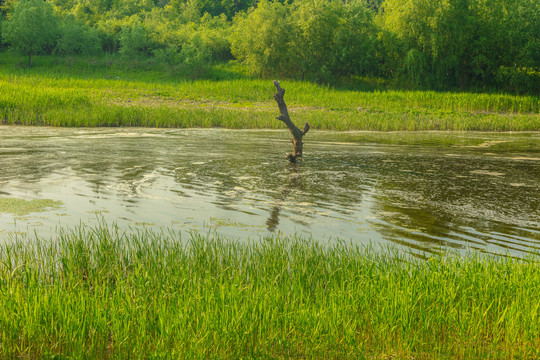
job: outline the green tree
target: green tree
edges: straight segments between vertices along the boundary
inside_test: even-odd
[[[154,2],[151,0],[116,0],[110,2],[109,6],[110,8],[110,12],[109,16],[113,16],[118,18],[122,18],[131,16],[136,15],[141,15],[146,12],[150,12],[155,6]]]
[[[293,33],[292,27],[289,21],[289,11],[286,5],[276,2],[261,1],[257,7],[253,9],[247,14],[240,14],[235,17],[234,31],[231,37],[231,50],[233,55],[247,66],[254,73],[266,76],[274,76],[295,73],[299,67],[294,58],[292,45]]]
[[[337,77],[355,74],[359,75],[373,72],[375,63],[376,33],[372,13],[363,1],[350,1],[346,3],[339,1],[317,0],[305,0],[294,6],[291,16],[292,28],[295,32],[294,45],[298,63],[302,65],[302,75],[314,80],[332,82]]]
[[[447,86],[464,85],[470,72],[472,45],[477,34],[474,14],[469,7],[472,0],[386,0],[383,4],[383,10],[380,14],[383,28],[395,34],[408,48],[402,69],[412,84],[418,80],[418,70],[422,69],[430,73],[423,77],[426,84],[436,84],[436,86]],[[419,64],[412,64],[411,61],[419,61]],[[410,74],[410,70],[415,72]]]
[[[218,16],[223,14],[230,19],[240,12],[246,11],[255,5],[259,1],[253,0],[175,0],[169,0],[167,7],[173,17],[185,18],[187,16],[193,22],[193,14],[199,13],[199,17],[203,14],[207,13],[213,16]]]
[[[202,11],[203,3],[199,0],[171,0],[165,9],[169,16],[170,21],[175,21],[179,22],[183,24],[190,22],[198,22],[200,18],[203,13]]]
[[[13,9],[15,5],[18,0],[0,0],[0,10],[4,15],[5,16],[13,12]]]
[[[436,88],[504,85],[512,83],[514,90],[518,88],[517,84],[522,82],[525,88],[532,89],[528,84],[538,80],[529,76],[539,66],[537,57],[540,52],[540,3],[536,0],[386,0],[378,17],[382,28],[381,35],[382,47],[385,51],[383,64],[393,63],[394,67],[399,69],[396,77],[406,81],[412,86],[425,85]]]
[[[13,48],[22,53],[28,55],[28,66],[31,67],[31,56],[42,52],[47,49],[52,49],[56,40],[57,32],[57,21],[53,14],[53,9],[51,5],[41,0],[20,0],[15,6],[12,15],[5,25],[5,39],[10,43]]]
[[[299,76],[320,82],[335,82],[336,78],[357,74],[357,75],[375,73],[376,57],[376,28],[373,22],[373,13],[362,0],[353,0],[346,3],[340,0],[305,0],[291,5],[283,4],[277,1],[271,2],[264,1],[246,15],[240,14],[235,18],[235,29],[231,38],[231,48],[233,55],[249,66],[252,72],[264,75],[276,75]]]
[[[242,11],[246,11],[251,7],[255,5],[256,1],[252,0],[221,0],[221,13],[225,14],[228,18],[232,19],[235,15]]]
[[[136,21],[132,26],[127,26],[122,29],[119,39],[121,48],[120,49],[120,54],[128,58],[141,55],[147,51],[148,40],[145,28]]]
[[[333,53],[335,48],[334,37],[334,32],[339,28],[343,13],[343,8],[342,3],[333,1],[317,0],[306,0],[308,1],[298,2],[293,11],[292,18],[296,32],[294,43],[298,56],[298,60],[302,68],[302,77],[306,76],[317,81],[328,81],[332,75],[332,68],[335,57]]]
[[[97,30],[86,25],[78,22],[73,15],[71,15],[62,20],[60,27],[60,38],[57,47],[57,51],[62,54],[69,55],[89,55],[98,53],[101,48],[101,41]]]

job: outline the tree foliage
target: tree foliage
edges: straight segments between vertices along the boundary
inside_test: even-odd
[[[373,76],[401,86],[441,89],[454,88],[492,88],[514,91],[540,92],[540,0],[176,0],[0,0],[0,21],[4,20],[0,28],[0,42],[28,56],[52,52],[63,55],[93,55],[101,52],[118,53],[129,59],[138,56],[153,56],[156,61],[193,68],[198,64],[203,67],[215,61],[239,60],[252,73],[268,77],[289,76],[320,82],[333,82],[348,78]]]
[[[317,81],[328,81],[335,77],[344,76],[355,74],[359,75],[373,72],[375,60],[375,28],[373,24],[371,11],[367,8],[363,2],[351,1],[347,3],[340,1],[311,0],[299,3],[292,8],[291,23],[296,35],[293,42],[297,60],[301,65],[303,75]]]
[[[396,56],[403,58],[397,74],[401,80],[413,85],[427,85],[433,87],[465,87],[471,84],[487,84],[494,79],[501,68],[512,67],[516,69],[523,67],[539,70],[540,62],[533,56],[537,47],[535,40],[539,38],[538,25],[540,21],[540,3],[533,0],[386,0],[383,4],[383,11],[379,13],[379,21],[383,31],[393,35],[393,43],[385,43],[387,47],[402,48],[402,53]]]
[[[66,55],[91,55],[99,53],[101,49],[101,40],[98,31],[94,28],[88,26],[77,21],[72,14],[61,21],[59,29],[60,37],[57,46],[57,52]]]
[[[248,13],[237,16],[234,32],[231,38],[231,49],[233,55],[247,65],[252,72],[267,76],[289,74],[294,73],[297,69],[293,52],[293,32],[288,21],[289,15],[289,8],[278,2],[263,1]]]
[[[123,27],[119,35],[120,49],[120,54],[128,58],[132,58],[146,53],[148,46],[148,40],[145,28],[136,20],[135,20],[132,25],[127,25]]]
[[[237,16],[231,43],[233,54],[256,73],[265,75],[270,73],[300,76],[311,80],[327,82],[333,78],[353,74],[374,73],[376,33],[371,11],[363,3],[354,1],[346,3],[340,1],[310,0],[291,5],[276,2],[261,2],[256,9],[242,16]]]
[[[2,35],[3,27],[3,17],[4,16],[0,15],[0,49],[2,49],[3,45],[3,39]]]
[[[5,33],[6,41],[9,42],[14,49],[28,56],[29,61],[27,65],[31,66],[31,56],[47,50],[53,47],[57,36],[57,23],[56,19],[53,15],[53,10],[50,4],[41,0],[20,0],[14,7],[12,15],[5,25]]]

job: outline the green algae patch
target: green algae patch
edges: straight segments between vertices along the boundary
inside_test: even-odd
[[[63,204],[61,201],[57,201],[49,199],[36,199],[28,201],[28,200],[13,198],[0,198],[0,213],[10,213],[20,215],[26,215],[30,213],[44,212],[49,210],[61,208]]]

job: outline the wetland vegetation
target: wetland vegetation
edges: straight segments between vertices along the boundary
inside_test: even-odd
[[[212,66],[206,78],[190,80],[180,75],[169,76],[148,64],[135,68],[117,57],[111,58],[111,63],[105,59],[76,58],[72,60],[54,57],[37,58],[32,69],[17,68],[17,57],[0,55],[0,122],[6,124],[93,127],[100,126],[193,127],[224,127],[234,129],[284,128],[283,124],[275,119],[278,111],[272,96],[274,90],[271,81],[244,76],[240,67],[226,64]],[[366,91],[337,88],[301,81],[291,80],[282,83],[287,91],[287,102],[292,119],[297,125],[308,121],[312,129],[393,131],[402,130],[468,130],[491,131],[534,131],[540,129],[539,97],[535,95],[520,95],[456,92],[440,92],[425,90],[403,90],[373,89]]]
[[[0,0],[0,125],[39,125],[35,128],[0,126],[0,357],[57,359],[118,358],[141,359],[535,359],[540,357],[540,255],[539,151],[540,109],[540,4],[532,0],[270,0],[221,0]],[[308,158],[299,168],[286,164],[278,150],[288,140],[264,129],[283,129],[273,97],[272,79],[281,79],[293,123],[310,123]],[[148,128],[219,128],[250,131],[163,129]],[[461,133],[465,131],[528,132],[519,134]],[[387,134],[329,131],[370,130]],[[127,127],[117,130],[82,127]],[[411,133],[424,130],[442,130],[446,132]],[[109,227],[102,219],[116,219]]]
[[[1,127],[0,159],[2,192],[0,227],[9,230],[14,222],[25,230],[2,235],[0,256],[0,358],[82,359],[89,358],[191,359],[286,358],[429,359],[538,358],[540,273],[538,247],[540,240],[538,191],[539,147],[538,134],[313,132],[308,148],[309,156],[301,166],[286,164],[276,149],[290,150],[284,131],[229,131],[221,129],[90,129],[27,127]],[[118,225],[90,222],[100,213],[99,219],[116,219]],[[68,228],[47,232],[58,223],[69,224]],[[51,199],[29,208],[32,199]]]
[[[140,231],[132,232],[102,223],[94,228],[82,227],[61,230],[56,238],[23,237],[0,245],[0,356],[60,359],[109,358],[151,359],[238,359],[242,358],[287,359],[317,359],[340,358],[365,359],[415,358],[422,359],[533,359],[539,356],[540,308],[538,302],[540,271],[538,255],[511,258],[470,253],[464,256],[452,253],[421,260],[389,248],[366,247],[347,242],[324,245],[309,238],[294,236],[271,236],[255,241],[241,243],[215,234]]]

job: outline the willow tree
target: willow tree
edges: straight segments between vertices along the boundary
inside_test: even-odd
[[[32,55],[38,54],[48,47],[52,47],[56,39],[57,29],[57,24],[56,19],[53,14],[53,9],[50,4],[41,0],[20,0],[15,6],[11,16],[4,26],[4,35],[5,39],[14,49],[23,54],[28,56],[28,66],[31,67],[31,59]]]

